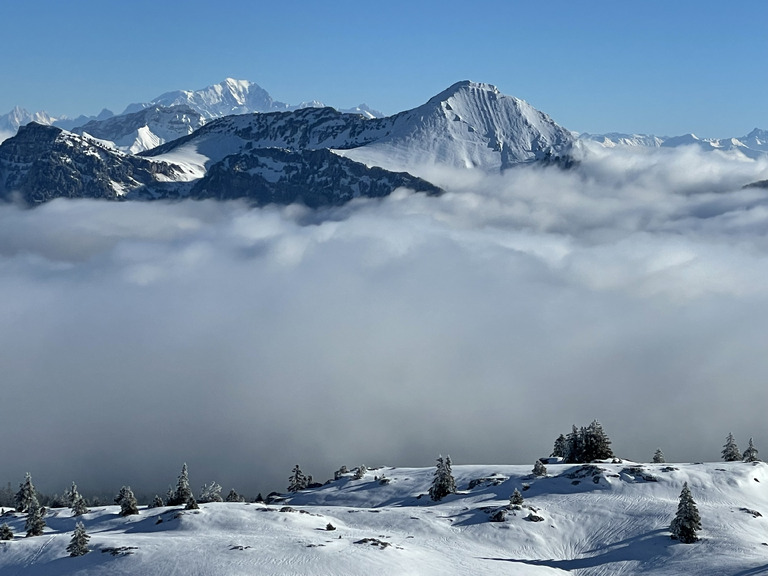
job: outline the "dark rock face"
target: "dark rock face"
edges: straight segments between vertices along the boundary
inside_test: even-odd
[[[21,128],[16,136],[0,144],[0,197],[7,199],[15,196],[29,204],[38,204],[57,198],[94,198],[115,200],[133,197],[151,197],[164,194],[163,183],[158,181],[157,176],[161,175],[169,179],[176,177],[179,172],[178,168],[166,163],[151,162],[141,158],[117,153],[88,140],[63,131],[59,128],[32,123]]]
[[[364,165],[339,156],[326,149],[312,150],[289,150],[276,148],[252,150],[228,157],[211,167],[205,177],[193,186],[190,196],[197,199],[212,198],[223,200],[245,198],[257,205],[303,203],[312,208],[343,204],[356,197],[384,197],[400,186],[429,194],[439,194],[441,190],[428,182],[405,173],[394,173],[378,168],[369,168]]]

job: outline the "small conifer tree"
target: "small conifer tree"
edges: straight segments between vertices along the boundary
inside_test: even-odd
[[[729,433],[727,437],[726,442],[721,453],[723,459],[727,462],[740,461],[742,460],[742,456],[738,448],[732,433]]]
[[[198,510],[199,508],[198,504],[193,495],[191,495],[185,506],[185,510]]]
[[[755,447],[753,443],[753,438],[750,438],[748,448],[744,451],[743,456],[743,461],[748,462],[754,462],[759,461],[758,455],[758,451]]]
[[[36,496],[33,497],[28,506],[25,528],[27,536],[38,536],[42,534],[46,524],[44,518],[45,510],[39,503]]]
[[[190,485],[188,473],[188,468],[186,463],[184,463],[180,474],[177,481],[177,485],[170,498],[167,499],[168,506],[186,505],[192,495],[192,491]]]
[[[290,492],[294,493],[307,488],[308,482],[306,477],[301,470],[299,465],[297,464],[294,468],[290,477],[289,478],[289,484],[287,490]]]
[[[547,470],[544,464],[540,460],[536,460],[534,464],[532,472],[535,476],[540,477],[547,475]]]
[[[163,507],[164,505],[162,498],[158,495],[155,495],[152,501],[148,506],[150,508],[154,508]]]
[[[448,456],[444,459],[439,455],[434,475],[433,482],[429,490],[429,495],[433,501],[438,501],[450,494],[456,492],[455,480],[452,474],[452,466],[450,456]]]
[[[672,538],[676,539],[683,543],[693,543],[699,539],[695,532],[701,529],[701,521],[697,507],[686,482],[684,485],[679,498],[678,510],[670,526],[670,530],[672,534]]]
[[[26,473],[24,482],[19,485],[19,491],[16,493],[15,498],[16,510],[23,513],[28,511],[33,499],[37,502],[37,494],[34,486],[32,482],[30,473]]]
[[[120,515],[125,516],[139,514],[138,505],[137,501],[130,487],[131,486],[123,486],[114,501],[121,507]]]
[[[5,541],[12,540],[14,536],[12,531],[10,527],[7,523],[3,523],[0,527],[0,539]]]
[[[66,550],[69,552],[71,557],[81,556],[87,554],[90,550],[88,547],[88,542],[90,537],[86,532],[85,528],[82,522],[77,522],[71,541]]]
[[[354,478],[356,480],[362,480],[367,472],[367,467],[364,465],[359,465],[355,471]]]
[[[72,503],[71,508],[74,516],[80,516],[89,512],[90,512],[82,495],[77,493]]]
[[[524,503],[524,498],[517,488],[515,488],[509,499],[509,504],[510,508],[516,506],[520,506]]]
[[[200,503],[219,502],[223,501],[221,494],[222,487],[214,481],[209,484],[204,484],[201,490],[199,501]]]
[[[226,502],[245,502],[245,498],[239,494],[233,489],[231,489],[226,498]]]
[[[76,498],[79,494],[76,483],[73,480],[71,487],[64,491],[63,500],[66,506],[71,508]]]
[[[652,461],[654,463],[666,463],[665,458],[663,453],[661,449],[657,448],[654,454]]]

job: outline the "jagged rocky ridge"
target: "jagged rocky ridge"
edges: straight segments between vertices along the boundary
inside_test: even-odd
[[[138,155],[127,154],[100,140],[131,129],[134,140],[140,139],[148,117],[162,118],[170,133],[186,133],[203,120],[189,108],[151,108],[87,125],[75,134],[33,123],[0,145],[0,197],[19,198],[33,205],[57,197],[87,197],[113,199],[246,198],[255,204],[302,202],[310,206],[338,205],[356,197],[382,197],[400,186],[431,194],[440,193],[439,187],[415,176],[421,166],[443,166],[497,171],[522,163],[544,161],[567,154],[574,139],[569,132],[522,100],[503,95],[494,86],[461,81],[416,109],[381,119],[343,113],[331,108],[307,108],[294,111],[228,116],[205,124],[193,132]],[[130,151],[129,140],[122,143]]]

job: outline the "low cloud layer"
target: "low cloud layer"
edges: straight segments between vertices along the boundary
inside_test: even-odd
[[[163,492],[187,461],[195,488],[212,480],[246,493],[284,488],[294,463],[323,481],[340,465],[432,465],[438,453],[450,453],[456,463],[528,463],[549,452],[557,434],[597,418],[603,423],[619,456],[647,461],[659,445],[670,460],[715,460],[729,430],[744,446],[750,436],[768,452],[763,413],[768,397],[764,330],[768,322],[768,190],[741,186],[768,177],[768,164],[692,150],[592,151],[575,172],[521,167],[498,177],[440,171],[430,175],[449,191],[438,199],[399,190],[388,199],[355,202],[338,209],[314,212],[299,207],[250,209],[238,203],[186,202],[177,204],[56,201],[32,210],[0,206],[0,344],[4,384],[1,419],[10,439],[3,447],[4,479],[17,483],[27,470],[44,490],[60,491],[74,479],[85,490],[115,490],[125,483],[142,492]]]

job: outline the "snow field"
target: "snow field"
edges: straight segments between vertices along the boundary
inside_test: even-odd
[[[67,508],[48,511],[44,536],[24,538],[24,514],[8,513],[3,517],[17,537],[0,545],[0,574],[91,575],[108,573],[114,575],[187,574],[191,575],[300,574],[554,574],[727,574],[759,569],[768,565],[768,495],[768,466],[762,463],[638,464],[624,462],[591,465],[549,465],[547,478],[533,478],[530,466],[454,466],[458,493],[434,503],[427,496],[433,468],[382,468],[369,471],[362,480],[354,480],[351,474],[314,490],[303,491],[272,504],[204,503],[197,512],[173,507],[140,510],[140,515],[120,518],[118,506],[98,507],[83,517],[93,551],[83,557],[71,558],[65,553],[77,520]],[[687,546],[671,539],[668,531],[684,481],[689,484],[702,518],[701,541]],[[508,510],[504,522],[489,522],[492,512],[506,506],[515,487],[526,498],[521,510]],[[543,520],[528,519],[531,513]],[[103,549],[118,549],[115,555]]]

